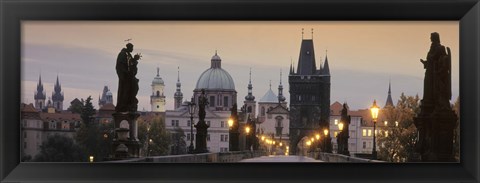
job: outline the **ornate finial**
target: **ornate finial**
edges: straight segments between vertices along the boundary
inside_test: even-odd
[[[282,69],[280,69],[280,85],[282,85]]]
[[[304,29],[304,28],[302,28],[302,39],[303,41]]]
[[[177,82],[180,82],[179,75],[179,66],[177,66]]]
[[[249,79],[249,84],[251,84],[251,68],[250,66]]]

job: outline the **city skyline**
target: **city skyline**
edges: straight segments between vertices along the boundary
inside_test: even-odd
[[[190,99],[197,80],[201,73],[210,67],[210,59],[217,51],[222,60],[222,67],[233,76],[237,92],[237,100],[240,107],[247,93],[249,69],[252,68],[253,93],[257,101],[268,91],[270,80],[272,89],[277,95],[281,69],[285,97],[289,103],[288,82],[288,75],[291,62],[297,64],[302,36],[307,40],[313,37],[316,54],[317,66],[323,63],[328,49],[328,58],[332,77],[331,102],[347,102],[352,109],[361,109],[368,108],[375,98],[382,107],[386,101],[389,81],[392,81],[392,95],[395,105],[401,93],[422,97],[424,70],[419,60],[425,58],[430,46],[430,32],[439,32],[442,44],[452,49],[452,102],[458,97],[459,91],[459,52],[458,21],[436,22],[240,22],[178,22],[173,21],[151,22],[95,22],[25,21],[22,25],[22,102],[34,103],[33,97],[40,72],[47,96],[51,96],[57,73],[65,96],[64,109],[68,108],[70,101],[76,98],[85,98],[92,95],[94,105],[98,110],[98,98],[105,84],[112,90],[115,105],[118,78],[115,73],[115,63],[117,54],[126,44],[125,39],[132,38],[132,42],[135,46],[133,53],[142,53],[143,57],[138,66],[140,83],[138,111],[150,109],[151,82],[156,74],[156,66],[160,67],[160,75],[165,82],[166,110],[173,109],[173,96],[177,79],[177,67],[180,67],[180,78],[184,100]]]

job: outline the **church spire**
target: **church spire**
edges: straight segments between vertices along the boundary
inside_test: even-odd
[[[389,80],[389,86],[387,99],[386,103],[384,107],[390,106],[394,106],[393,101],[391,95],[391,83]]]
[[[177,76],[176,91],[174,95],[174,101],[175,99],[174,108],[176,109],[181,106],[183,98],[183,93],[181,91],[181,85],[179,73],[179,65],[177,68]]]
[[[328,60],[328,50],[326,50],[325,62],[323,68],[322,67],[323,71],[323,74],[326,75],[330,75]]]
[[[278,88],[278,99],[280,103],[284,102],[285,101],[285,97],[283,96],[283,92],[282,77],[282,70],[280,70],[280,82]]]
[[[58,111],[62,111],[63,110],[63,106],[64,96],[62,91],[61,90],[61,85],[59,81],[59,77],[57,73],[57,77],[56,82],[54,88],[54,92],[52,92],[52,97],[51,97],[53,104],[54,108]]]
[[[157,67],[157,77],[159,77],[159,67]]]
[[[245,96],[245,100],[248,101],[254,101],[255,99],[255,98],[252,93],[252,89],[253,89],[251,82],[251,69],[250,67],[249,77],[248,92],[247,96]]]

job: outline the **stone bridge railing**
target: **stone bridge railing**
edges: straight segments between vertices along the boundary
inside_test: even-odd
[[[110,161],[115,163],[138,162],[144,162],[165,163],[214,163],[233,162],[237,162],[241,160],[246,159],[263,156],[267,154],[262,151],[257,151],[253,152],[247,151],[237,151],[233,152],[213,153],[192,154],[178,155],[159,156],[155,156],[138,158],[124,160]]]
[[[361,163],[380,163],[385,161],[374,160],[361,158],[349,156],[338,154],[327,153],[319,152],[311,152],[307,154],[309,155],[308,156],[312,158],[326,162],[342,162]]]

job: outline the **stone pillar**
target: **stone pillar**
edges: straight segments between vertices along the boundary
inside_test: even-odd
[[[114,119],[115,127],[114,125],[115,130],[115,134],[112,145],[113,159],[117,159],[136,158],[140,156],[140,148],[141,144],[138,140],[137,135],[136,119],[140,116],[138,112],[117,113],[112,114]]]
[[[204,153],[208,152],[207,145],[207,139],[206,141],[207,133],[208,133],[207,130],[209,127],[205,122],[204,120],[200,120],[194,127],[196,128],[196,140],[195,138],[196,144],[195,149],[195,153]]]

